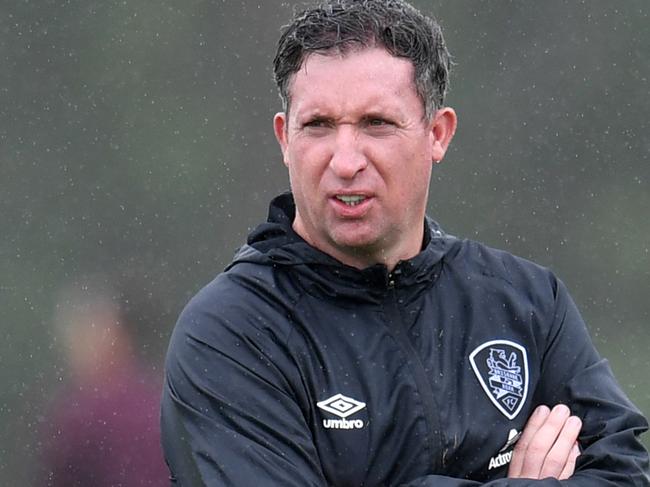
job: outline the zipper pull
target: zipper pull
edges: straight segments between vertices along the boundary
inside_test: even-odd
[[[389,289],[393,289],[395,287],[396,283],[396,279],[400,276],[402,272],[400,268],[395,268],[393,271],[388,273],[388,287]]]

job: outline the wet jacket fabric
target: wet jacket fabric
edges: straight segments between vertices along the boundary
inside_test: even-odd
[[[648,455],[636,437],[648,428],[646,420],[621,391],[608,366],[593,347],[584,324],[564,285],[544,268],[481,244],[445,235],[432,220],[426,220],[423,249],[416,257],[399,263],[391,274],[381,264],[360,270],[346,266],[308,245],[290,229],[295,210],[290,194],[285,194],[272,201],[268,221],[255,229],[230,266],[191,300],[177,322],[168,351],[162,409],[163,447],[176,485],[190,486],[464,486],[648,486]],[[582,452],[574,475],[568,481],[505,479],[514,443],[534,409],[541,404],[551,405],[565,403],[584,423],[579,439]]]

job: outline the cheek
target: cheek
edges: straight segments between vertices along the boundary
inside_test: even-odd
[[[317,184],[319,178],[327,166],[328,162],[323,149],[319,144],[295,144],[288,153],[288,166],[291,179],[300,182],[304,185],[307,184]]]
[[[423,158],[423,153],[415,152],[400,159],[401,164],[395,164],[387,174],[387,185],[392,186],[396,194],[405,205],[410,207],[415,203],[417,207],[419,202],[428,195],[429,184],[431,176],[432,163]]]
[[[398,144],[387,144],[377,148],[371,152],[371,159],[376,161],[375,165],[385,181],[390,181],[399,187],[412,185],[419,186],[422,184],[422,178],[430,175],[431,165],[426,152],[422,147],[410,147]]]
[[[289,169],[289,175],[290,185],[292,190],[296,196],[305,194],[305,197],[312,195],[317,191],[318,181],[318,176],[314,172],[313,166],[303,159],[294,159],[296,158],[290,160]]]

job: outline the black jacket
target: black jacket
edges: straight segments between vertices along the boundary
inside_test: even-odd
[[[295,209],[289,194],[273,201],[268,222],[259,226],[228,268],[194,297],[180,316],[169,347],[162,409],[163,447],[173,475],[182,486],[443,486],[648,486],[648,455],[636,436],[647,429],[647,421],[624,395],[605,361],[595,351],[582,320],[563,284],[544,268],[480,244],[444,235],[432,221],[427,221],[423,251],[412,259],[400,262],[391,274],[380,264],[361,271],[342,264],[308,245],[290,229]],[[566,480],[505,480],[514,440],[537,405],[564,403],[584,421],[579,443],[583,451],[572,479]]]

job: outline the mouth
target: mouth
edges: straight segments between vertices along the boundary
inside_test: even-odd
[[[366,196],[360,195],[336,195],[335,198],[346,205],[352,207],[356,206],[366,200]]]

